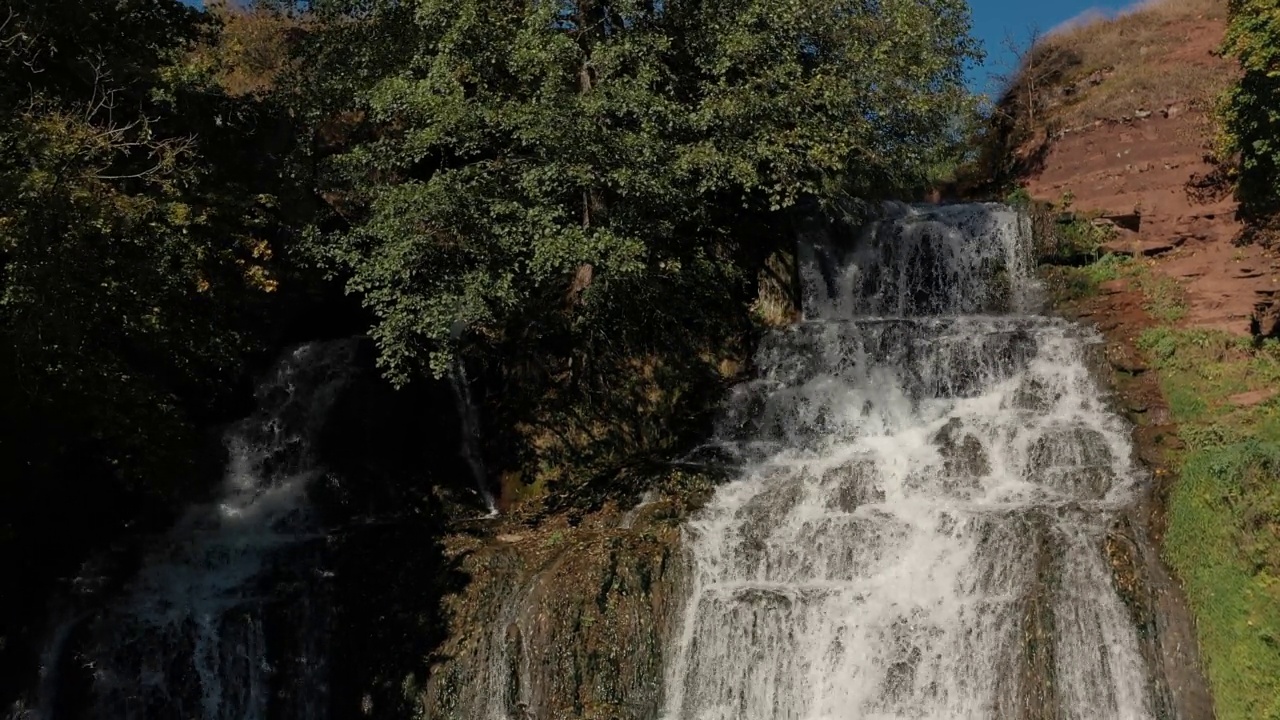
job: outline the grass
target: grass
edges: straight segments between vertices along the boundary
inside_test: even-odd
[[[1176,280],[1166,275],[1151,272],[1148,266],[1135,261],[1132,266],[1141,270],[1132,274],[1133,280],[1145,298],[1143,308],[1157,321],[1164,324],[1172,324],[1182,319],[1187,313],[1187,302],[1185,290]]]
[[[1022,67],[1009,84],[1006,97],[1028,114],[1032,125],[1076,129],[1098,120],[1133,117],[1138,110],[1157,111],[1174,103],[1207,110],[1235,75],[1230,62],[1210,55],[1187,55],[1184,49],[1196,31],[1195,24],[1203,19],[1226,23],[1227,4],[1226,0],[1164,0],[1145,3],[1111,17],[1094,12],[1080,17],[1044,35],[1033,51],[1026,53]],[[1176,73],[1166,72],[1171,63],[1179,67]]]
[[[1097,212],[1083,213],[1072,209],[1073,197],[1068,191],[1056,203],[1032,200],[1025,188],[1019,186],[1005,197],[1004,202],[1029,214],[1036,243],[1036,252],[1043,262],[1073,266],[1087,265],[1103,259],[1103,245],[1115,238],[1115,229],[1106,224],[1096,223]]]
[[[1058,301],[1073,301],[1096,294],[1103,283],[1120,279],[1128,279],[1144,296],[1143,307],[1152,318],[1162,325],[1172,325],[1185,317],[1188,307],[1185,289],[1177,280],[1152,270],[1150,261],[1111,254],[1106,254],[1091,262],[1080,266],[1050,268],[1047,272],[1048,279]]]
[[[1164,328],[1149,329],[1139,340],[1155,368],[1186,447],[1176,460],[1180,469],[1169,498],[1164,554],[1183,582],[1196,620],[1201,650],[1221,720],[1280,720],[1280,405],[1276,397],[1251,404],[1232,400],[1243,393],[1271,390],[1280,382],[1280,344],[1270,342],[1255,348],[1251,341],[1218,333]]]
[[[1220,720],[1280,720],[1280,395],[1269,397],[1271,390],[1280,388],[1280,341],[1257,344],[1252,339],[1217,332],[1174,328],[1188,308],[1183,288],[1173,279],[1151,270],[1149,261],[1107,255],[1085,266],[1051,268],[1050,278],[1061,299],[1074,300],[1097,292],[1101,283],[1124,278],[1144,294],[1144,308],[1158,324],[1142,334],[1137,342],[1156,374],[1184,447],[1168,460],[1178,472],[1169,494],[1163,552],[1185,587],[1196,623],[1202,656]]]
[[[1102,284],[1128,275],[1132,270],[1132,261],[1126,257],[1108,254],[1091,263],[1079,267],[1063,266],[1048,266],[1045,270],[1046,278],[1057,302],[1070,302],[1097,294]]]

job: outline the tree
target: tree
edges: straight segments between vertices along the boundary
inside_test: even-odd
[[[271,168],[270,111],[253,98],[234,97],[217,85],[217,63],[195,63],[192,52],[220,37],[213,19],[173,0],[8,0],[0,11],[0,417],[0,560],[11,591],[0,591],[0,685],[23,680],[8,664],[21,645],[12,633],[15,626],[41,627],[44,584],[142,521],[164,523],[171,509],[202,490],[221,474],[222,456],[209,430],[237,404],[249,358],[263,349],[264,311],[275,287],[274,242],[279,231]]]
[[[246,327],[240,323],[254,293],[273,288],[264,268],[270,248],[244,224],[247,209],[220,186],[218,174],[201,164],[199,130],[215,125],[214,118],[181,116],[173,69],[205,31],[203,17],[171,0],[135,0],[119,3],[33,1],[10,4],[0,143],[0,258],[0,314],[4,319],[8,402],[16,405],[13,417],[36,412],[73,431],[54,436],[88,438],[106,448],[109,462],[126,483],[162,477],[183,464],[167,454],[172,440],[190,431],[191,422],[183,398],[199,397],[208,408],[240,374]]]
[[[1238,196],[1245,211],[1257,218],[1265,218],[1280,209],[1280,3],[1275,0],[1232,0],[1224,50],[1239,61],[1244,74],[1227,91],[1219,104],[1219,117],[1222,129],[1220,154],[1225,157],[1237,156],[1239,160]]]
[[[943,132],[967,102],[961,71],[975,55],[965,3],[954,0],[894,0],[851,4],[822,0],[704,0],[663,4],[646,0],[574,0],[541,3],[422,0],[317,0],[309,5],[321,25],[302,64],[311,82],[304,104],[313,118],[349,117],[353,122],[343,147],[326,162],[325,191],[336,200],[337,220],[311,237],[311,252],[375,310],[382,365],[401,384],[428,368],[441,375],[451,363],[459,326],[489,343],[536,325],[567,325],[576,335],[653,336],[687,322],[691,308],[719,304],[741,287],[745,258],[788,238],[771,231],[803,204],[888,193],[921,182],[946,146]]]

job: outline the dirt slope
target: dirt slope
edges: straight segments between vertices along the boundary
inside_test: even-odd
[[[1161,113],[1127,122],[1102,122],[1084,131],[1068,134],[1052,144],[1043,169],[1025,180],[1031,196],[1056,201],[1069,194],[1077,210],[1119,216],[1138,214],[1138,231],[1119,228],[1116,240],[1106,246],[1111,251],[1153,258],[1151,270],[1174,279],[1185,290],[1187,310],[1183,326],[1227,331],[1236,334],[1249,333],[1255,316],[1259,322],[1255,330],[1268,334],[1276,330],[1280,260],[1258,246],[1237,246],[1234,241],[1243,228],[1236,219],[1236,204],[1230,197],[1211,191],[1206,195],[1197,186],[1216,169],[1204,159],[1204,120],[1198,111],[1178,113],[1179,105],[1173,105],[1170,118]]]
[[[1206,160],[1213,127],[1205,113],[1220,85],[1205,78],[1229,79],[1235,71],[1231,62],[1216,55],[1226,24],[1217,12],[1157,12],[1141,25],[1146,34],[1139,45],[1096,71],[1086,64],[1075,74],[1090,70],[1087,79],[1072,81],[1055,91],[1065,99],[1044,115],[1065,129],[1045,128],[1039,138],[1049,137],[1041,158],[1021,180],[1036,199],[1060,201],[1067,195],[1078,212],[1123,216],[1137,231],[1121,228],[1108,250],[1151,258],[1151,271],[1172,278],[1184,291],[1187,310],[1180,326],[1221,330],[1236,334],[1276,332],[1279,317],[1280,259],[1256,246],[1237,246],[1234,242],[1243,228],[1236,219],[1236,204],[1222,186],[1213,182],[1217,168]],[[1117,35],[1110,41],[1120,46],[1130,19],[1077,29],[1057,42],[1102,43],[1101,36]],[[1071,126],[1090,116],[1090,107],[1118,115]],[[1193,83],[1178,80],[1190,77],[1199,78]],[[1081,54],[1088,58],[1087,43]]]

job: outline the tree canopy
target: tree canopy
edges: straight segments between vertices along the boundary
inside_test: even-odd
[[[312,234],[308,249],[373,309],[384,368],[401,383],[429,367],[438,375],[447,368],[460,327],[491,341],[555,314],[578,332],[626,333],[624,305],[644,306],[639,318],[651,332],[734,283],[752,246],[789,240],[759,231],[807,203],[885,194],[921,185],[950,146],[947,131],[967,108],[962,69],[977,55],[961,0],[700,0],[685,2],[590,0],[551,2],[313,0],[309,8],[320,21],[301,67],[304,107],[313,119],[347,118],[347,142],[324,161],[321,182],[337,209],[338,220]]]
[[[7,579],[0,594],[0,690],[23,677],[8,664],[19,634],[43,626],[42,584],[84,558],[85,546],[101,548],[144,519],[163,524],[166,513],[208,486],[222,471],[214,427],[238,406],[252,358],[266,350],[269,308],[277,288],[276,242],[283,234],[276,163],[285,157],[275,132],[280,115],[260,99],[230,94],[219,84],[220,63],[202,61],[223,37],[220,19],[170,0],[10,0],[0,5],[0,535],[0,556]]]
[[[251,142],[231,124],[232,100],[219,97],[209,80],[183,68],[188,52],[214,27],[198,12],[167,0],[132,0],[116,3],[34,0],[10,3],[4,30],[0,91],[0,316],[5,336],[3,366],[13,380],[4,390],[7,419],[42,417],[104,447],[123,481],[158,475],[144,466],[193,420],[181,398],[200,398],[207,408],[242,371],[254,296],[274,290],[268,267],[271,251],[255,219],[255,209],[268,201],[250,178],[255,164],[234,165],[245,157],[232,147],[219,165],[208,162],[208,150],[225,141]],[[49,447],[50,456],[66,454],[70,448]],[[49,431],[43,437],[69,437],[68,433]]]

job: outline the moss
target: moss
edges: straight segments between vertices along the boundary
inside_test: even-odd
[[[1176,459],[1179,469],[1170,492],[1164,553],[1184,583],[1196,621],[1202,654],[1216,700],[1218,716],[1224,720],[1280,719],[1280,481],[1280,405],[1265,396],[1280,377],[1280,347],[1270,343],[1256,348],[1238,338],[1218,333],[1157,328],[1146,332],[1139,340],[1157,372],[1186,449]],[[1242,393],[1260,393],[1248,401],[1239,400]]]
[[[664,520],[662,509],[675,501],[661,500],[646,505],[629,528],[620,527],[620,514],[608,510],[585,517],[576,528],[546,520],[539,528],[511,527],[489,539],[458,537],[454,545],[473,581],[449,599],[451,631],[421,700],[420,715],[436,718],[471,718],[487,715],[495,683],[507,683],[504,703],[509,713],[518,713],[518,703],[525,701],[537,717],[649,717],[657,714],[666,640],[682,604],[684,569],[679,527]],[[492,677],[495,668],[505,668],[508,678]]]
[[[1091,262],[1078,266],[1065,266],[1045,265],[1043,271],[1054,299],[1058,302],[1072,302],[1098,294],[1103,283],[1133,276],[1141,271],[1139,265],[1129,258],[1108,253]]]

